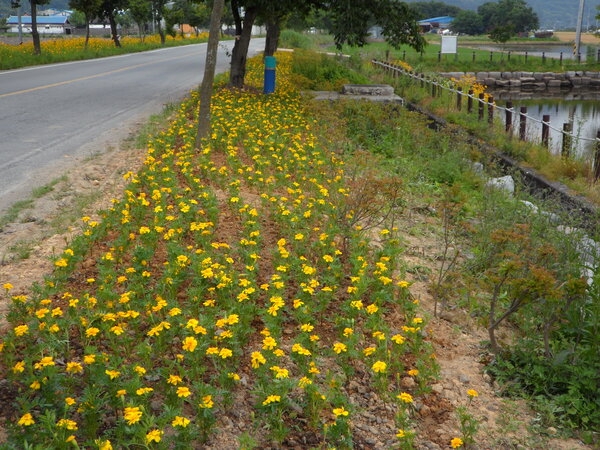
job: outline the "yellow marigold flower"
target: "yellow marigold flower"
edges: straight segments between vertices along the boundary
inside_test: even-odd
[[[385,340],[385,334],[383,332],[379,331],[376,331],[372,333],[372,335],[373,337],[379,340]]]
[[[41,388],[41,383],[39,381],[35,380],[35,381],[31,383],[29,387],[34,390],[37,390]]]
[[[363,350],[363,354],[366,356],[370,356],[371,354],[375,353],[376,349],[377,348],[373,346],[369,346],[371,347],[368,347]]]
[[[66,365],[66,372],[71,373],[82,373],[83,371],[83,366],[78,362],[68,362]]]
[[[168,380],[167,378],[167,383],[172,385],[176,385],[182,382],[182,378],[180,376],[176,375],[169,375]]]
[[[385,372],[387,368],[387,364],[385,362],[381,361],[376,361],[372,366],[372,370],[377,373],[383,373]]]
[[[184,340],[182,344],[182,349],[189,352],[193,352],[196,348],[198,344],[198,342],[193,336],[189,336],[184,339]]]
[[[372,314],[376,313],[379,309],[378,306],[374,304],[371,304],[366,307],[366,310],[368,314]]]
[[[347,350],[347,346],[344,344],[340,342],[335,342],[333,345],[333,351],[337,354],[348,351]]]
[[[76,400],[74,398],[70,397],[66,397],[65,400],[65,402],[67,406],[71,406],[75,404],[76,402]]]
[[[400,429],[399,428],[396,434],[396,437],[400,439],[406,437],[406,432],[404,430]]]
[[[223,359],[225,359],[231,357],[233,354],[232,350],[231,350],[227,348],[222,348],[219,352],[219,356]]]
[[[412,369],[407,372],[407,373],[409,376],[413,376],[413,377],[418,375],[419,374],[419,370],[417,369]]]
[[[3,284],[3,290],[4,288],[7,292],[13,289],[15,287],[12,284],[7,282]]]
[[[412,319],[412,323],[415,325],[423,323],[423,319],[419,317],[416,317]]]
[[[144,367],[137,365],[134,367],[134,371],[140,376],[141,376],[145,375],[147,371],[146,370]]]
[[[399,399],[403,402],[406,403],[412,403],[413,401],[413,397],[409,394],[405,392],[401,392],[397,397]]]
[[[409,283],[407,281],[403,281],[403,280],[397,283],[398,286],[402,288],[405,288],[409,286]]]
[[[455,437],[450,442],[450,446],[453,448],[458,448],[462,446],[463,444],[463,442],[461,438]]]
[[[217,347],[210,347],[205,351],[206,355],[218,355],[219,353],[219,348]]]
[[[143,413],[139,407],[126,407],[124,408],[123,417],[125,421],[126,421],[128,425],[132,425],[138,422],[141,418]]]
[[[93,354],[89,354],[91,355],[85,355],[83,359],[85,364],[93,364],[95,361],[96,356]]]
[[[277,343],[275,339],[270,336],[268,336],[263,339],[263,349],[267,350],[271,350],[275,348],[277,345]]]
[[[26,413],[19,419],[18,424],[18,425],[23,426],[29,426],[34,424],[35,423],[35,419],[34,421],[32,414],[28,413]]]
[[[120,376],[120,372],[116,370],[106,370],[105,373],[109,376],[111,380],[116,378]]]
[[[53,366],[56,364],[55,363],[52,356],[47,356],[49,357],[44,357],[38,362],[34,364],[34,368],[38,370],[40,370],[48,366]]]
[[[346,327],[345,329],[344,327],[343,334],[346,338],[347,337],[351,336],[354,332],[355,331],[351,328]]]
[[[127,393],[126,389],[118,389],[115,396],[118,397],[124,397]]]
[[[349,414],[349,412],[342,406],[343,407],[335,408],[334,408],[332,412],[337,417],[344,416],[348,416]]]
[[[287,369],[279,367],[280,366],[273,366],[269,369],[275,373],[275,378],[280,379],[288,378],[289,376],[289,372]]]
[[[238,374],[234,372],[230,372],[229,374],[228,372],[228,378],[233,379],[235,381],[239,381],[241,379],[239,375]]]
[[[179,386],[181,387],[178,387],[176,392],[178,397],[182,397],[185,398],[190,396],[191,394],[191,392],[189,388],[184,386]]]
[[[72,441],[75,445],[76,443],[76,437],[74,435],[70,435],[70,437],[69,435],[65,441],[67,443],[71,443]]]
[[[68,261],[64,258],[58,258],[54,263],[55,266],[58,267],[67,267],[68,265]]]
[[[300,378],[298,382],[298,386],[303,389],[304,388],[309,385],[313,383],[307,376]]]
[[[467,395],[472,398],[477,397],[479,395],[477,391],[473,389],[470,389],[467,391]]]
[[[19,325],[14,328],[14,332],[16,336],[21,336],[27,334],[29,329],[28,326],[29,325]]]
[[[281,398],[279,395],[269,395],[262,403],[263,406],[266,406],[272,403],[275,403],[280,402]]]
[[[304,348],[301,344],[297,343],[295,343],[292,347],[292,349],[291,349],[293,353],[297,353],[301,355],[308,356],[312,355],[311,354],[311,353],[308,349]]]
[[[163,431],[155,429],[153,429],[146,434],[146,443],[150,443],[155,442],[157,443],[160,442],[163,434]]]
[[[351,304],[352,307],[358,310],[361,310],[363,307],[363,302],[360,300],[355,300],[357,301],[352,301]]]
[[[93,337],[97,335],[100,331],[98,328],[94,327],[89,327],[85,332],[86,337]]]
[[[60,419],[57,423],[57,427],[62,428],[64,428],[70,430],[76,430],[78,429],[77,424],[76,422],[68,419]]]
[[[137,395],[143,395],[148,393],[153,392],[154,389],[150,387],[143,387],[136,390],[136,392]]]
[[[172,422],[172,426],[175,427],[180,427],[184,428],[188,426],[189,425],[191,421],[188,419],[184,417],[180,416],[176,416]]]
[[[313,325],[306,323],[308,324],[302,324],[300,327],[301,331],[305,332],[309,332],[313,331],[314,327]]]
[[[266,360],[262,353],[256,351],[251,353],[251,363],[252,367],[256,369],[257,368],[266,363]]]
[[[202,408],[206,409],[210,409],[214,406],[214,402],[212,399],[212,395],[207,395],[202,397],[202,402],[198,405]]]
[[[405,338],[401,335],[400,334],[396,334],[392,336],[391,339],[393,341],[397,344],[402,344],[405,342]]]

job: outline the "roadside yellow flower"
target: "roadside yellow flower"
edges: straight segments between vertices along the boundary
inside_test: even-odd
[[[143,387],[136,390],[136,392],[137,395],[143,395],[148,393],[153,392],[154,389],[150,387]]]
[[[418,375],[419,374],[419,370],[417,369],[412,369],[407,372],[407,373],[409,376],[413,376],[413,377]]]
[[[227,348],[222,348],[219,352],[219,356],[223,359],[225,359],[231,357],[233,354],[232,350],[231,350]]]
[[[269,395],[262,403],[263,406],[266,406],[272,403],[276,403],[280,402],[281,398],[279,395]]]
[[[463,442],[461,438],[455,437],[450,442],[450,446],[453,448],[458,448],[462,446],[463,444]]]
[[[371,346],[369,347],[368,347],[363,350],[363,354],[366,356],[370,356],[371,354],[375,353],[376,349],[376,347]]]
[[[169,375],[167,382],[169,384],[176,385],[182,382],[182,378],[180,376],[176,375]]]
[[[473,389],[469,389],[467,392],[467,395],[471,398],[477,397],[479,395],[477,391]]]
[[[64,428],[70,430],[76,430],[78,429],[77,424],[76,422],[68,419],[60,419],[57,423],[57,427],[62,428]]]
[[[413,397],[409,394],[405,392],[401,392],[397,397],[399,399],[403,402],[408,404],[413,402]]]
[[[29,426],[34,424],[35,422],[32,415],[30,413],[26,413],[19,419],[18,424],[18,425],[23,426]]]
[[[251,363],[252,367],[256,369],[257,368],[266,363],[266,360],[264,356],[259,352],[256,351],[251,353]]]
[[[83,366],[78,362],[68,362],[66,365],[66,369],[65,369],[67,373],[82,373],[83,371]]]
[[[349,414],[349,412],[342,406],[343,407],[335,408],[334,408],[332,412],[337,417],[344,416],[348,416]]]
[[[401,335],[400,334],[396,334],[391,337],[391,340],[400,345],[404,343],[405,342],[405,338]]]
[[[406,433],[403,429],[399,429],[396,434],[396,437],[400,439],[406,437]]]
[[[121,373],[119,371],[115,370],[106,370],[105,372],[110,378],[112,380],[120,376]]]
[[[41,383],[39,381],[35,380],[35,381],[31,383],[29,387],[34,390],[37,390],[41,388]]]
[[[406,281],[402,280],[397,283],[398,286],[402,288],[405,288],[409,286],[409,283]]]
[[[156,443],[160,442],[163,434],[163,431],[157,430],[158,429],[154,429],[152,430],[146,434],[146,443],[149,444],[153,442],[157,442]]]
[[[3,284],[3,290],[4,288],[7,292],[13,289],[15,287],[12,284],[7,282]]]
[[[19,325],[14,328],[14,332],[16,336],[22,336],[28,333],[29,327],[28,329],[28,325]]]
[[[184,340],[182,344],[182,349],[189,352],[193,352],[197,346],[198,342],[193,336],[189,336],[184,339]]]
[[[376,361],[372,366],[372,370],[377,373],[382,373],[386,372],[387,366],[387,365],[385,362],[381,361]]]
[[[86,337],[93,337],[97,335],[100,331],[98,328],[94,327],[89,327],[85,332]]]
[[[38,362],[34,364],[34,368],[38,370],[40,370],[46,367],[55,365],[55,363],[52,356],[47,356],[49,357],[44,357]]]
[[[199,405],[201,408],[208,409],[212,408],[214,406],[214,402],[212,399],[212,395],[207,395],[202,397],[202,401]]]
[[[274,349],[277,345],[277,343],[275,339],[270,336],[268,336],[263,339],[263,349],[266,350],[270,350]]]
[[[74,398],[70,397],[66,397],[65,399],[65,403],[67,406],[71,406],[75,404],[76,402],[76,400]]]
[[[85,355],[83,359],[85,364],[93,364],[95,361],[96,356],[93,354],[88,354],[90,355]]]
[[[188,426],[189,425],[191,421],[188,419],[184,417],[180,416],[176,416],[172,422],[172,426],[175,427],[180,427],[184,428]]]
[[[128,425],[132,425],[140,421],[141,418],[143,413],[142,412],[139,407],[126,407],[124,408],[123,417],[125,421],[126,421]]]
[[[347,337],[351,336],[354,332],[355,331],[351,328],[346,327],[345,329],[344,327],[343,334],[346,338]]]
[[[20,373],[24,372],[25,368],[25,362],[23,361],[19,361],[14,365],[12,369],[13,373]]]
[[[337,354],[348,351],[347,350],[347,346],[344,344],[340,342],[335,342],[333,346],[333,351]]]
[[[185,398],[190,396],[191,394],[191,392],[189,388],[184,386],[181,386],[177,388],[177,396]]]

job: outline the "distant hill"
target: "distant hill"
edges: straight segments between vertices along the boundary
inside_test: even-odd
[[[579,0],[526,0],[528,4],[537,14],[540,20],[540,28],[545,29],[573,29],[576,27],[579,4]],[[600,21],[596,21],[595,17],[598,13],[596,6],[600,5],[600,0],[586,0],[584,9],[583,24],[583,29],[596,29],[600,28]],[[465,9],[476,10],[478,6],[492,0],[434,0]],[[429,0],[404,0],[405,2],[410,3]]]

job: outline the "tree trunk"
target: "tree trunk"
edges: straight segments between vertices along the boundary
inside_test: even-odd
[[[32,35],[33,42],[34,48],[34,54],[39,55],[41,54],[41,49],[40,38],[39,33],[37,27],[37,5],[36,0],[30,0],[31,11]]]
[[[245,11],[241,33],[236,39],[232,52],[231,60],[230,79],[229,83],[232,87],[243,88],[246,71],[246,63],[248,50],[251,37],[252,27],[257,15],[257,10],[253,7],[249,7]]]
[[[269,21],[266,25],[266,39],[265,43],[264,56],[273,56],[277,49],[281,30],[279,21]]]
[[[87,14],[85,15],[86,21],[86,35],[85,39],[84,48],[87,49],[88,47],[89,40],[90,34],[90,19],[88,15]]]
[[[195,143],[196,148],[199,148],[203,139],[210,136],[211,126],[211,102],[213,85],[217,59],[218,46],[220,34],[220,26],[224,5],[224,0],[215,0],[212,9],[209,35],[204,74],[200,89],[199,123]]]
[[[114,16],[114,12],[112,10],[108,15],[109,22],[111,31],[111,35],[116,47],[120,48],[121,46],[117,32],[117,25],[116,20]]]
[[[162,44],[164,47],[166,40],[166,34],[161,25],[160,21],[161,20],[157,21],[158,25],[158,31],[160,38],[161,42],[161,46]]]

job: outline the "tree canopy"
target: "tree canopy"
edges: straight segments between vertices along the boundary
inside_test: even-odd
[[[537,14],[528,5],[525,0],[500,0],[497,2],[487,2],[480,6],[477,11],[482,20],[485,32],[491,32],[496,28],[500,27],[506,29],[512,27],[515,33],[527,32],[539,28],[539,20]]]

